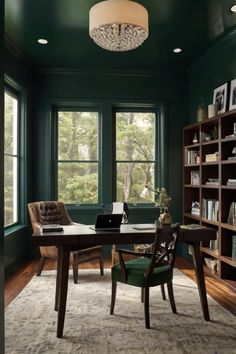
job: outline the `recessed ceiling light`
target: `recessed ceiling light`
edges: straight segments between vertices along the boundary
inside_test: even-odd
[[[44,39],[38,39],[37,42],[44,45],[48,43],[48,40]]]
[[[182,52],[182,49],[180,48],[177,48],[173,49],[174,54],[175,53],[179,53]]]
[[[230,11],[235,13],[236,11],[236,5],[233,5],[230,10],[232,10]]]

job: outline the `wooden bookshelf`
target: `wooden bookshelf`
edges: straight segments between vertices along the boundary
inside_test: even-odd
[[[236,202],[236,185],[227,185],[228,179],[236,179],[236,160],[228,160],[228,158],[233,156],[232,151],[236,144],[236,135],[233,137],[233,125],[236,121],[236,109],[206,120],[186,126],[183,131],[183,222],[184,224],[193,223],[199,224],[215,228],[218,236],[218,242],[210,244],[206,242],[202,242],[202,252],[204,259],[209,258],[217,263],[217,269],[211,270],[207,265],[203,268],[208,272],[213,272],[214,277],[218,278],[236,289],[236,258],[232,258],[232,236],[236,234],[236,221],[228,224],[228,218],[231,204]],[[197,173],[199,176],[199,183],[192,184],[193,178]],[[195,145],[192,141],[196,134],[198,141]],[[199,215],[196,215],[196,205],[199,205]],[[192,207],[195,211],[192,215]]]

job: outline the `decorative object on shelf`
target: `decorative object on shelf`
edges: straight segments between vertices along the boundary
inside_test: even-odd
[[[213,104],[216,104],[217,106],[218,113],[222,113],[226,112],[227,104],[227,97],[228,83],[226,83],[214,89],[213,100]]]
[[[228,160],[236,160],[236,146],[235,146],[232,151],[232,154],[235,156],[230,156],[229,155]]]
[[[195,145],[196,144],[198,143],[197,135],[195,132],[194,137],[192,141]]]
[[[213,126],[215,127],[210,131],[210,134],[213,140],[219,139],[218,138],[218,131],[217,126]]]
[[[207,133],[203,132],[201,132],[201,141],[204,142],[209,142],[211,139],[211,135]]]
[[[212,118],[216,116],[218,113],[218,108],[216,104],[209,104],[208,107],[208,118]]]
[[[218,260],[210,258],[204,258],[206,264],[212,272],[214,274],[216,274],[218,271]]]
[[[197,121],[199,122],[205,119],[206,119],[207,113],[206,115],[206,110],[205,106],[203,102],[203,100],[201,97],[201,102],[198,107],[197,112]]]
[[[231,81],[230,88],[230,97],[229,106],[229,110],[235,109],[236,107],[236,79],[235,79]]]
[[[191,173],[191,185],[199,185],[200,183],[200,178],[199,171],[197,170],[192,170]]]
[[[104,49],[119,52],[132,50],[140,46],[148,37],[149,32],[148,27],[148,13],[146,8],[142,5],[136,2],[127,0],[107,0],[96,3],[90,10],[89,15],[89,35],[97,45]]]
[[[227,181],[227,185],[230,186],[231,185],[232,186],[236,186],[236,179],[228,179]]]
[[[191,205],[191,214],[193,215],[200,216],[200,203],[197,201],[193,201]]]

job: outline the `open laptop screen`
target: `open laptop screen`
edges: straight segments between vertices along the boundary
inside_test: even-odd
[[[123,215],[121,214],[98,214],[96,217],[96,221],[95,226],[89,227],[92,229],[98,231],[109,231],[113,230],[116,231],[120,229],[122,219]]]

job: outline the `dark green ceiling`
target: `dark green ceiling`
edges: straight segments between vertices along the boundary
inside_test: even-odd
[[[6,38],[17,47],[30,62],[37,67],[89,69],[100,69],[153,70],[161,72],[168,72],[184,70],[190,66],[218,41],[235,29],[236,25],[236,14],[231,13],[229,9],[236,0],[137,0],[146,7],[149,13],[149,37],[142,46],[132,51],[120,53],[114,53],[101,49],[90,38],[88,32],[88,17],[91,6],[100,1],[87,0],[5,0],[5,26]],[[37,43],[38,38],[48,38],[48,45],[42,46]],[[177,55],[172,53],[174,47],[181,47],[183,52]]]

